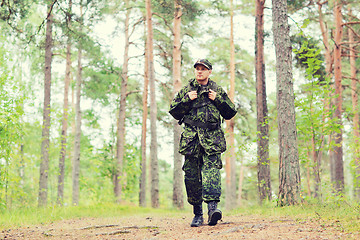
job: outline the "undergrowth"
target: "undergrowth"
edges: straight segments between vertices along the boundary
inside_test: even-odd
[[[336,201],[338,202],[322,203],[304,203],[294,206],[278,207],[273,203],[266,203],[262,206],[255,206],[243,207],[230,212],[231,215],[255,215],[269,218],[280,221],[283,219],[288,219],[290,218],[299,222],[307,221],[320,223],[324,228],[328,227],[332,227],[345,232],[360,232],[360,207],[358,203],[350,203],[346,201]]]
[[[183,213],[192,214],[192,211],[186,205],[186,210],[181,211],[173,209],[163,208],[154,209],[150,208],[143,208],[132,205],[123,205],[111,203],[104,203],[85,206],[72,206],[68,207],[54,206],[45,208],[29,207],[19,208],[11,210],[4,210],[0,211],[0,230],[11,228],[16,228],[42,224],[46,224],[57,221],[71,219],[94,218],[119,217],[130,217],[135,215],[140,216],[154,215],[168,217],[183,217]],[[315,222],[320,225],[325,229],[329,227],[346,232],[360,232],[360,218],[359,214],[360,208],[359,204],[343,201],[339,201],[335,203],[303,203],[295,206],[277,207],[275,203],[266,203],[261,206],[257,205],[246,206],[230,211],[224,211],[224,216],[228,215],[239,216],[255,216],[263,218],[268,218],[277,221],[292,219],[300,223],[306,221]]]

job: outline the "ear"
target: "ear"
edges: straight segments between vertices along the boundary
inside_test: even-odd
[[[212,72],[212,70],[209,70],[209,74],[213,73]]]

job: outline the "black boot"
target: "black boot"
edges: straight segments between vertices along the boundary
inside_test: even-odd
[[[203,219],[203,214],[202,205],[194,205],[193,208],[193,212],[195,215],[191,223],[191,227],[198,227],[202,225],[204,220]]]
[[[217,208],[217,203],[216,201],[212,201],[208,203],[208,217],[209,215],[208,221],[208,225],[212,226],[216,225],[219,220],[221,220],[222,216],[222,212],[218,209]]]

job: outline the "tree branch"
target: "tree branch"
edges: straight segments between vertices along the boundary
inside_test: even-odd
[[[50,9],[47,15],[47,16],[42,22],[39,26],[37,32],[35,34],[31,35],[29,39],[28,44],[32,41],[33,37],[39,33],[41,29],[42,28],[52,12],[53,8],[55,4],[56,2],[57,4],[57,0],[54,0],[50,7]]]
[[[142,92],[141,90],[132,90],[134,91],[130,91],[126,93],[126,97],[131,94]]]
[[[347,25],[347,29],[348,27],[353,33],[354,34],[359,38],[360,38],[360,35],[356,32],[355,31],[350,25]]]
[[[173,29],[168,23],[165,18],[158,14],[157,13],[153,13],[153,15],[155,15],[162,19],[163,20],[165,24],[171,32],[173,36],[174,34]]]
[[[341,26],[351,25],[356,24],[360,24],[360,21],[355,21],[351,22],[346,22],[341,24]]]

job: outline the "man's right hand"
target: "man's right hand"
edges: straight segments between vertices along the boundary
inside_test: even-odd
[[[197,98],[197,91],[190,91],[188,94],[188,95],[191,101],[192,100],[193,100]]]

